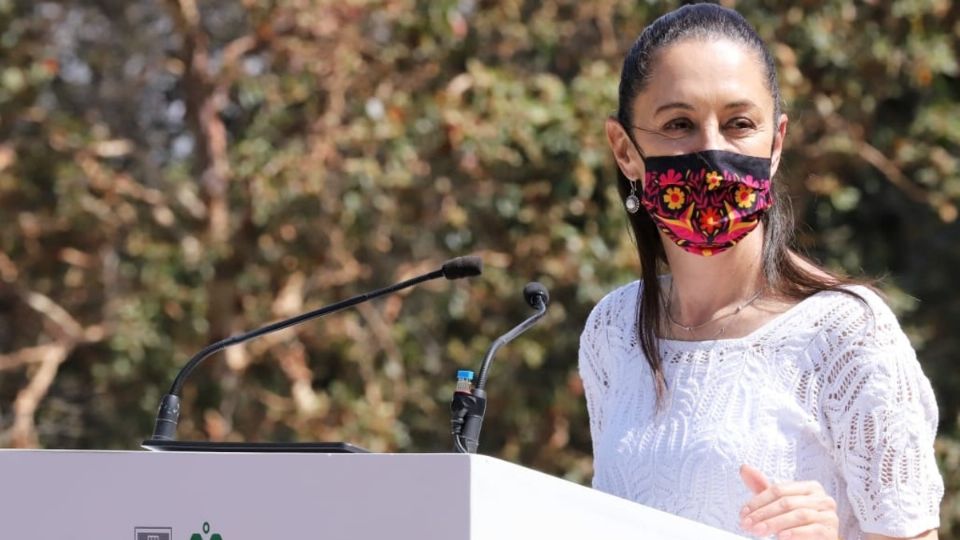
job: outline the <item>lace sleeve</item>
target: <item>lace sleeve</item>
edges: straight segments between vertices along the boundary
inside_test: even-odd
[[[824,391],[821,395],[825,420],[832,438],[834,458],[841,470],[847,485],[847,496],[863,531],[895,537],[911,537],[939,526],[939,506],[943,491],[943,483],[936,464],[933,447],[938,421],[937,407],[930,383],[921,370],[914,351],[892,312],[880,298],[865,288],[857,287],[855,291],[867,300],[868,306],[854,299],[846,300],[830,328],[825,329],[830,344],[825,353]]]
[[[611,359],[609,354],[603,354],[604,350],[608,349],[609,305],[611,298],[607,296],[594,307],[589,316],[580,337],[579,354],[579,372],[583,385],[586,401],[594,453],[596,455],[597,445],[603,425],[603,405],[610,386],[610,370],[607,364]]]

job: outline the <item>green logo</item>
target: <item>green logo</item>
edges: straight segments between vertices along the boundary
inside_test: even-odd
[[[190,540],[204,540],[204,535],[210,534],[210,526],[208,522],[204,522],[202,527],[203,535],[199,533],[195,533],[191,536]],[[218,533],[213,533],[208,540],[223,540],[221,535]]]

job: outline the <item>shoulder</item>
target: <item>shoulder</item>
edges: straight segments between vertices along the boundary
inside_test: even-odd
[[[640,280],[619,287],[603,296],[592,309],[580,336],[579,351],[579,369],[586,388],[605,388],[609,385],[612,373],[619,369],[621,357],[631,341],[630,336],[635,332],[636,310],[638,295],[642,287]]]
[[[636,280],[617,288],[603,296],[592,309],[588,317],[584,331],[593,330],[611,326],[620,326],[626,321],[633,320],[640,293],[642,289],[642,281]]]
[[[849,285],[843,287],[844,291],[826,291],[815,295],[812,313],[821,329],[821,336],[831,348],[844,349],[862,349],[883,350],[892,347],[910,347],[909,341],[903,332],[896,316],[884,299],[874,289],[860,285]]]
[[[823,328],[813,348],[808,351],[814,362],[823,368],[820,375],[829,391],[823,396],[831,404],[829,413],[845,415],[898,403],[907,407],[904,396],[912,396],[910,405],[935,413],[936,407],[929,381],[923,372],[915,351],[892,310],[883,298],[870,288],[859,286],[845,287],[860,298],[835,292],[824,294],[827,301],[822,318]]]
[[[580,354],[603,354],[604,351],[609,352],[617,346],[629,343],[635,330],[638,300],[642,287],[642,281],[634,281],[617,288],[603,296],[591,310],[580,336]]]

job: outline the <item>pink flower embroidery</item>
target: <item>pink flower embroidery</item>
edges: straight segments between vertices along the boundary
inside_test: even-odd
[[[678,172],[670,168],[668,171],[660,175],[659,181],[662,186],[677,184],[680,184],[682,181],[682,175]]]

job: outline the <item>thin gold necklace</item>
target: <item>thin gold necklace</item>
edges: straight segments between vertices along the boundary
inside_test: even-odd
[[[666,308],[666,314],[669,322],[674,325],[679,327],[688,332],[692,332],[720,320],[737,315],[745,308],[749,306],[759,298],[763,292],[763,286],[750,298],[736,307],[733,311],[720,316],[716,316],[700,324],[690,326],[679,323],[672,316],[672,301],[673,279],[671,279]],[[724,325],[711,339],[715,338],[722,334],[725,329]]]

